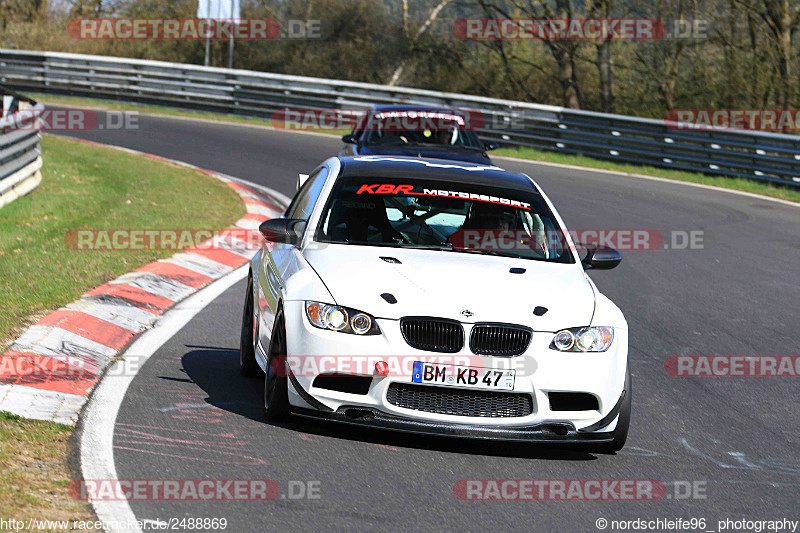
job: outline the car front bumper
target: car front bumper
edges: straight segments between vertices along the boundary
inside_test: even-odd
[[[323,411],[292,406],[292,414],[305,418],[329,421],[363,427],[368,427],[414,434],[477,439],[560,444],[592,444],[607,443],[613,441],[613,434],[609,432],[588,433],[577,431],[571,422],[554,422],[529,426],[512,426],[480,425],[437,422],[400,417],[372,408],[366,408],[355,406],[342,406],[336,411]]]
[[[373,378],[367,394],[353,394],[314,387],[314,380],[321,373],[301,371],[290,374],[289,399],[295,414],[351,424],[415,433],[509,440],[549,442],[607,442],[611,440],[625,387],[627,367],[627,328],[615,329],[615,339],[611,349],[602,353],[563,353],[548,349],[553,333],[534,332],[532,341],[524,354],[513,358],[478,356],[471,353],[468,344],[459,354],[441,354],[417,350],[409,346],[402,337],[398,320],[377,319],[383,334],[363,337],[313,328],[305,318],[302,302],[287,301],[285,307],[289,357],[307,358],[319,362],[319,358],[376,357],[428,360],[432,357],[467,357],[472,367],[499,368],[513,360],[518,371],[513,392],[527,394],[533,399],[533,410],[529,415],[517,417],[484,417],[443,414],[398,407],[387,400],[387,391],[392,383],[411,384],[411,376],[380,376],[368,365],[355,374]],[[590,394],[597,399],[598,409],[576,411],[552,410],[548,395],[552,392],[574,392]],[[295,369],[305,370],[308,366],[299,361]],[[464,323],[467,336],[471,325]]]

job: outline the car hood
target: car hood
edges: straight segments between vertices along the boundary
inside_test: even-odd
[[[486,153],[475,149],[461,148],[450,146],[416,146],[394,145],[364,146],[363,145],[358,148],[358,155],[391,155],[442,159],[476,163],[483,164],[491,164],[491,160]]]
[[[595,302],[594,290],[579,266],[521,259],[443,251],[316,243],[318,248],[304,251],[304,255],[328,289],[337,304],[367,312],[379,318],[396,319],[411,316],[427,316],[451,319],[466,323],[495,322],[526,325],[537,331],[557,331],[564,328],[589,325],[594,312]],[[534,316],[533,311],[538,305],[548,309],[544,316]],[[395,297],[396,304],[389,303],[381,295],[387,293]],[[523,274],[510,274],[510,268],[525,268]],[[463,311],[473,313],[468,318]]]

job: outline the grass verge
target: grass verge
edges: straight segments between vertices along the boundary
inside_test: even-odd
[[[529,148],[502,148],[492,152],[492,155],[513,157],[538,161],[586,167],[624,173],[645,175],[674,180],[701,184],[764,195],[789,201],[800,202],[800,190],[741,178],[735,178],[720,176],[711,176],[703,174],[645,166],[618,163],[611,161],[599,160],[584,156],[572,155],[537,150]]]
[[[79,228],[102,229],[219,229],[229,226],[244,214],[245,209],[238,195],[225,184],[200,172],[112,149],[82,144],[75,141],[47,135],[42,142],[44,164],[42,184],[30,194],[0,209],[0,331],[0,352],[19,329],[40,314],[75,300],[83,293],[139,266],[175,253],[168,250],[82,251],[69,249],[64,238],[69,230]]]
[[[0,478],[0,516],[5,520],[14,519],[26,522],[30,519],[61,521],[79,521],[94,520],[89,503],[81,500],[76,500],[68,495],[68,486],[71,480],[68,458],[71,427],[50,422],[28,420],[0,411],[0,467],[2,471]],[[62,531],[61,527],[42,528],[41,531]]]
[[[800,202],[800,190],[746,179],[713,176],[696,173],[672,170],[655,167],[623,164],[580,156],[542,151],[529,148],[503,148],[492,153],[496,155],[609,170],[619,172],[646,175],[668,179],[710,185],[735,190],[744,191],[796,202]],[[86,98],[57,96],[42,94],[31,94],[30,96],[46,104],[59,105],[84,106],[121,111],[133,111],[179,117],[196,118],[271,127],[271,122],[266,119],[209,112],[200,112],[160,106],[143,105]],[[317,131],[307,128],[307,132],[343,135],[348,131]]]
[[[64,235],[73,228],[112,229],[222,229],[240,219],[245,211],[241,198],[227,185],[198,171],[107,148],[88,145],[59,137],[45,136],[42,142],[44,163],[42,184],[31,193],[0,209],[0,354],[26,326],[50,311],[76,299],[83,293],[139,266],[174,253],[170,250],[80,251],[67,248]],[[93,520],[93,514],[87,502],[74,500],[68,493],[71,471],[68,464],[69,440],[73,428],[55,423],[23,419],[0,411],[0,519]]]

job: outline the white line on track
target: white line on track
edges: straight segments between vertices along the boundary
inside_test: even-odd
[[[117,475],[113,447],[113,440],[115,423],[125,395],[136,374],[118,370],[110,380],[101,379],[85,408],[81,417],[80,456],[82,480],[117,480]],[[224,292],[247,275],[248,262],[178,304],[160,318],[152,329],[140,335],[122,355],[134,354],[142,364],[208,305]],[[119,527],[108,527],[109,532],[122,531],[138,533],[140,529],[126,527],[137,520],[127,500],[114,501],[92,501],[98,519],[112,526],[117,523]],[[116,361],[107,371],[113,374],[119,365],[124,365],[124,361]]]
[[[658,182],[692,187],[744,196],[766,201],[774,202],[793,207],[800,208],[800,203],[748,192],[731,189],[717,186],[670,179],[634,173],[631,173],[573,165],[540,161],[506,156],[494,156],[493,159],[504,159],[515,162],[541,166],[546,166],[573,170],[640,179]],[[537,176],[532,176],[535,181]]]
[[[118,480],[113,448],[114,429],[117,416],[127,390],[135,377],[117,369],[125,361],[116,361],[108,367],[107,372],[115,372],[113,380],[100,380],[84,408],[79,421],[80,439],[80,456],[81,476],[83,480]],[[123,359],[129,354],[135,354],[140,364],[136,366],[138,371],[142,364],[207,306],[230,287],[245,277],[249,266],[248,262],[213,282],[166,312],[158,319],[153,328],[143,333],[120,355]],[[111,526],[117,524],[118,528],[108,527],[109,532],[124,531],[128,533],[139,533],[142,529],[126,527],[137,520],[128,500],[115,501],[94,501],[92,504],[98,519]],[[218,173],[225,177],[252,188],[263,191],[288,205],[288,197],[273,189],[249,181]],[[117,149],[122,147],[107,145]]]

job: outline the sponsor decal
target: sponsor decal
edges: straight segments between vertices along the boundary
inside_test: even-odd
[[[377,183],[375,184],[364,184],[358,189],[357,194],[397,195],[401,194],[413,196],[424,196],[452,198],[484,202],[530,210],[530,203],[491,195],[471,193],[442,189],[434,189],[422,188],[421,192],[412,185],[406,185],[384,184]]]

